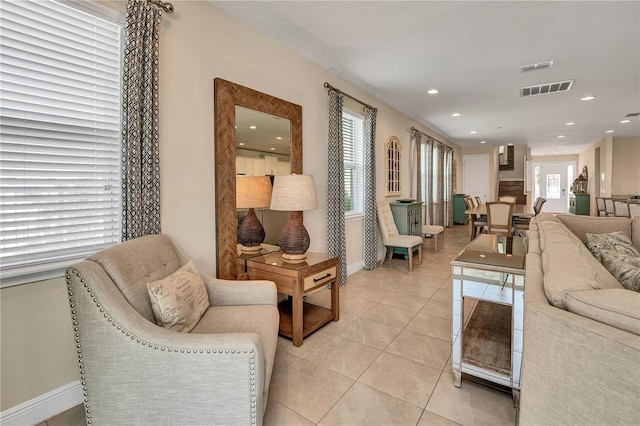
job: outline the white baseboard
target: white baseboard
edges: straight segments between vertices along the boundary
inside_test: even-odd
[[[348,276],[353,274],[359,271],[364,269],[364,260],[361,260],[357,262],[347,266],[347,274]],[[379,261],[383,259],[384,253],[385,252],[381,251],[377,253],[377,261]]]
[[[63,412],[83,402],[83,394],[81,385],[79,381],[75,381],[8,409],[0,413],[0,425],[5,426],[22,426],[35,425]]]

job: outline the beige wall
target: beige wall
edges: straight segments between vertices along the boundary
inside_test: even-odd
[[[66,286],[63,278],[56,279],[7,288],[0,290],[1,364],[1,410],[3,411],[27,400],[79,379]]]
[[[583,166],[587,166],[589,174],[588,191],[591,196],[591,215],[596,215],[595,196],[608,197],[618,195],[640,195],[640,148],[640,138],[620,138],[604,137],[579,154],[578,171],[581,171]],[[596,180],[603,178],[596,175],[596,151],[599,147],[600,153],[600,172],[604,174],[604,181],[600,180],[600,191],[598,194]]]
[[[612,170],[612,186],[611,190],[613,195],[640,195],[640,138],[613,138],[613,162],[614,166]]]
[[[301,105],[303,112],[303,173],[315,175],[320,208],[305,213],[305,224],[310,234],[312,251],[326,251],[327,147],[328,97],[323,85],[324,81],[378,108],[376,138],[378,198],[383,198],[384,170],[382,162],[386,137],[398,136],[403,144],[402,175],[403,188],[408,196],[410,127],[414,126],[447,143],[445,138],[420,125],[324,69],[235,21],[205,1],[181,1],[175,3],[175,13],[162,17],[160,47],[160,117],[162,230],[171,236],[182,251],[192,257],[203,274],[215,273],[215,230],[213,78],[220,77]],[[62,278],[0,290],[2,314],[2,411],[78,379],[68,307]],[[362,259],[362,220],[347,221],[347,261],[350,265]],[[457,165],[461,167],[460,151],[456,146]]]

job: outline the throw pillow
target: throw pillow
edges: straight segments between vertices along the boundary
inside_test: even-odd
[[[148,283],[147,286],[155,318],[157,324],[170,330],[182,332],[189,332],[194,328],[210,305],[206,288],[203,280],[191,259],[189,262],[172,274],[161,280]]]
[[[640,257],[636,256],[630,256],[606,250],[600,253],[604,265],[611,274],[627,289],[640,292]]]
[[[597,234],[586,233],[585,238],[587,247],[589,248],[596,259],[602,262],[601,255],[602,250],[610,250],[622,254],[632,256],[640,256],[640,252],[636,249],[630,239],[621,231],[611,232],[613,233]]]

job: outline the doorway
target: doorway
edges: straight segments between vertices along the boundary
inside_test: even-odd
[[[567,213],[569,205],[569,193],[573,181],[575,177],[575,162],[551,162],[535,163],[534,161],[532,169],[534,186],[533,198],[541,197],[547,200],[543,207],[543,212],[556,213]]]
[[[463,155],[463,192],[470,196],[479,196],[483,203],[487,202],[488,193],[488,170],[489,158],[487,154],[481,154],[477,155]]]

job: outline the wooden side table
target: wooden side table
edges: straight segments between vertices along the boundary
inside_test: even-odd
[[[252,258],[246,260],[247,269],[250,279],[261,279],[275,282],[279,293],[287,294],[289,298],[279,304],[280,320],[280,334],[292,339],[295,346],[302,346],[303,338],[329,322],[339,320],[339,285],[337,279],[339,275],[339,259],[335,257],[331,258],[325,254],[307,252],[307,261],[297,264],[286,263],[279,252]],[[331,309],[305,302],[303,297],[323,287],[333,282],[331,289]]]

